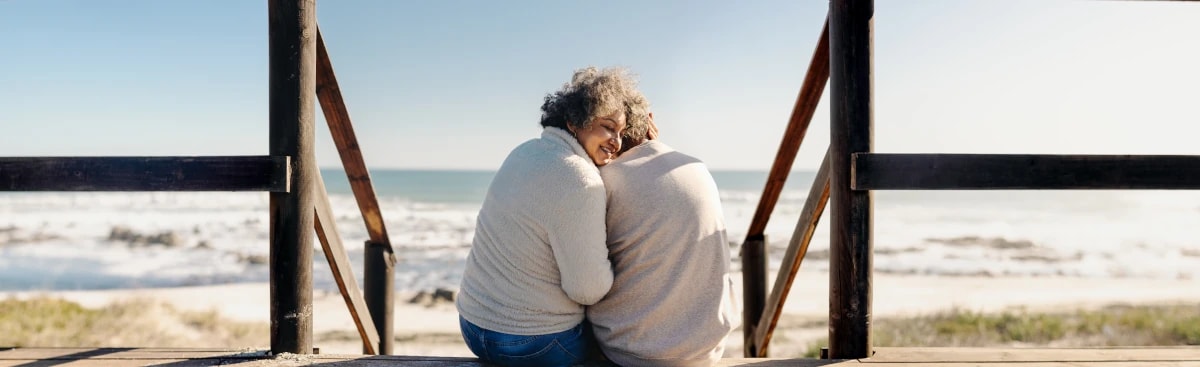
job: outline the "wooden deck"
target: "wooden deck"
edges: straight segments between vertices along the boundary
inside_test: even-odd
[[[879,348],[873,358],[858,360],[775,359],[725,359],[717,366],[824,366],[875,365],[883,367],[932,366],[1018,366],[1029,367],[1076,366],[1200,366],[1200,346],[1194,347],[1105,348],[1063,349],[985,348]],[[275,358],[268,357],[262,351],[217,349],[141,348],[14,348],[0,351],[0,366],[42,367],[53,366],[213,366],[221,365],[252,366],[485,366],[472,358],[406,356],[319,355],[286,355]]]

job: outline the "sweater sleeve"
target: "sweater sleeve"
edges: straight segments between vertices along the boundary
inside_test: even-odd
[[[592,305],[604,297],[610,289],[613,281],[613,274],[606,244],[606,197],[605,188],[597,172],[576,172],[561,182],[562,191],[552,197],[546,217],[546,231],[561,278],[561,287],[568,297],[583,305]]]

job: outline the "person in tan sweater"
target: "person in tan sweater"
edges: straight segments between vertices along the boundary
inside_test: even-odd
[[[622,70],[589,68],[579,70],[562,89],[547,96],[542,108],[542,136],[519,145],[507,156],[489,187],[477,219],[476,230],[456,302],[463,338],[470,350],[483,361],[502,366],[563,366],[584,362],[595,339],[585,321],[585,306],[599,301],[610,289],[613,277],[606,245],[605,222],[606,193],[597,168],[610,162],[621,148],[620,135],[627,130],[644,135],[646,127],[641,122],[627,123],[630,113],[644,110],[644,100],[631,77]]]
[[[615,160],[600,169],[608,197],[607,228],[609,252],[614,268],[613,287],[604,298],[587,308],[587,317],[592,324],[601,349],[608,359],[622,366],[710,366],[718,362],[724,351],[724,340],[740,321],[729,273],[730,254],[718,189],[706,165],[697,158],[678,152],[654,137],[658,131],[651,122],[651,139],[631,148]]]

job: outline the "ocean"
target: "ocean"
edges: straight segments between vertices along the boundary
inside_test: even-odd
[[[1192,191],[897,191],[875,192],[874,226],[875,272],[948,276],[1001,276],[1189,279],[1200,274],[1200,192]],[[198,192],[104,193],[81,192],[43,193],[0,193],[0,291],[137,288],[268,281],[268,193]],[[476,216],[494,172],[482,171],[376,170],[371,175],[398,260],[395,285],[400,292],[456,287],[471,244]],[[738,269],[737,246],[744,237],[768,174],[760,171],[713,171],[722,199],[734,270]],[[338,226],[361,283],[363,243],[368,237],[343,171],[323,170]],[[767,229],[772,267],[778,266],[813,179],[813,172],[797,171],[791,175]],[[828,218],[823,218],[801,271],[828,271]],[[319,247],[314,254],[314,287],[337,289]]]

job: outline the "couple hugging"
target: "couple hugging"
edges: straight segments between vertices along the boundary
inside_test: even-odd
[[[606,359],[621,366],[710,366],[722,357],[725,339],[738,322],[738,312],[733,301],[725,227],[717,187],[705,165],[700,160],[676,151],[659,141],[647,100],[637,88],[635,80],[622,69],[579,69],[562,89],[548,95],[542,107],[541,136],[521,144],[510,153],[492,181],[480,211],[457,302],[462,335],[471,351],[485,362],[505,366],[562,366]]]

